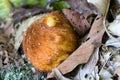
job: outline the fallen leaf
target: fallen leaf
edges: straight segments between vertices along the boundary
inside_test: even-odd
[[[92,4],[87,2],[87,0],[75,0],[77,1],[71,0],[67,0],[67,1],[69,4],[71,9],[76,11],[77,12],[81,14],[86,18],[90,15],[93,14],[100,14],[100,13],[97,7]]]
[[[120,26],[119,28],[120,24],[120,20],[115,20],[111,23],[110,24],[108,27],[108,30],[114,35],[120,36]]]
[[[101,21],[98,23],[102,23],[99,25],[97,23],[97,27],[99,27],[98,33],[92,37],[90,37],[90,39],[85,42],[76,50],[64,61],[57,67],[59,71],[63,74],[65,74],[71,72],[74,68],[80,64],[82,64],[87,63],[90,57],[93,53],[94,50],[101,45],[101,43],[102,37],[105,31],[103,28],[103,24],[102,26],[103,22],[101,20],[97,19],[98,20],[95,20],[93,24],[94,26],[91,26],[96,28],[96,25],[94,25],[96,22],[97,21]],[[49,74],[47,78],[49,78],[54,77],[54,73],[52,72],[53,73]],[[90,34],[91,32],[92,31],[94,30],[90,30]],[[93,27],[92,29],[94,29]]]
[[[88,0],[88,2],[93,4],[99,9],[102,14],[106,17],[109,9],[110,1],[111,0]]]
[[[37,14],[48,12],[50,11],[46,9],[33,6],[34,7],[25,6],[21,6],[23,7],[17,8],[17,10],[15,10],[13,17],[13,22],[17,23],[22,21],[28,18]]]
[[[5,34],[0,34],[0,42],[4,44],[8,41],[8,36]]]
[[[9,37],[6,33],[2,33],[0,36],[0,46],[1,48],[6,50],[10,52],[13,52],[13,46],[9,41]]]
[[[80,68],[79,72],[77,74],[73,80],[82,80],[80,79],[85,80],[89,80],[91,77],[91,80],[95,77],[92,76],[92,72],[93,72],[98,61],[99,56],[98,52],[99,54],[99,46],[94,52],[89,61],[88,60],[88,64],[87,62],[84,67]]]
[[[11,33],[13,28],[13,23],[11,19],[9,18],[5,18],[7,19],[4,25],[3,26],[3,31],[2,32],[8,36],[10,36]]]
[[[4,53],[1,47],[0,48],[0,56],[4,54]]]
[[[119,49],[117,48],[115,48],[112,53],[113,54],[112,59],[113,63],[110,65],[114,68],[112,69],[115,69],[120,66],[120,58]]]
[[[105,44],[107,46],[112,46],[118,48],[120,48],[120,42],[110,38],[110,39],[107,40]],[[116,38],[116,39],[120,40],[120,37]]]
[[[77,12],[69,9],[63,9],[63,13],[64,13],[66,17],[70,22],[73,26],[79,35],[81,37],[85,35],[85,33],[87,33],[90,28],[90,23],[88,23],[87,19],[84,19],[86,18]]]
[[[93,24],[91,25],[95,27],[91,27],[91,29],[88,35],[86,40],[87,40],[93,37],[97,34],[100,33],[98,32],[104,28],[99,26],[103,26],[104,25],[100,22],[103,22],[103,17],[100,15],[98,15],[95,20]]]
[[[51,70],[54,72],[55,76],[56,79],[59,80],[71,80],[71,79],[64,77],[56,67],[55,69]]]
[[[9,58],[7,56],[4,61],[5,64],[8,64],[9,62]]]
[[[24,60],[21,58],[20,60],[19,58],[19,63],[23,65],[25,64]]]
[[[120,16],[120,1],[118,0],[111,0],[110,9],[111,13],[114,18],[115,20],[119,14]]]
[[[118,76],[118,80],[120,80],[120,66],[115,69],[115,74],[119,75]]]
[[[104,80],[114,80],[112,78],[112,74],[110,73],[111,72],[105,69],[102,69],[102,72],[100,74],[101,79]]]

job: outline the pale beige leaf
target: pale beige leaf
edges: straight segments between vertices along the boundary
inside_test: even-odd
[[[14,47],[16,51],[17,51],[21,44],[23,39],[23,35],[24,36],[27,29],[33,22],[43,16],[42,15],[42,14],[35,16],[28,19],[24,21],[23,21],[19,27],[19,28],[16,33],[15,36],[15,42]]]
[[[111,23],[110,24],[108,28],[109,31],[114,35],[120,36],[120,20],[115,20]]]
[[[106,17],[106,15],[107,15],[110,3],[110,0],[88,0],[88,2],[92,3],[100,10],[102,14]]]
[[[111,72],[105,69],[103,69],[100,74],[102,80],[114,80],[112,78],[112,74],[110,73]]]

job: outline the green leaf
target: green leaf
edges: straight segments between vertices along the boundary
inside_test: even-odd
[[[26,2],[23,2],[24,0],[10,0],[10,1],[15,7],[18,7],[26,3]],[[25,0],[25,1],[27,1]]]
[[[47,1],[45,0],[39,0],[39,6],[41,7],[45,7],[47,5]]]
[[[10,0],[11,3],[16,7],[18,7],[22,5],[26,5],[26,4],[31,6],[35,5],[36,6],[45,7],[47,4],[47,0]]]
[[[28,2],[26,3],[30,5],[34,5],[38,4],[38,0],[25,0]]]
[[[0,18],[5,18],[8,14],[11,9],[11,5],[10,5],[8,0],[0,0]]]
[[[52,5],[53,9],[56,10],[62,10],[64,8],[70,8],[70,5],[65,1],[55,1],[57,2],[53,2]]]

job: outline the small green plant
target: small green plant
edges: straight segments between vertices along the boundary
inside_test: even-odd
[[[54,10],[62,10],[64,8],[70,8],[70,6],[67,2],[67,1],[62,0],[64,1],[58,0],[60,1],[56,1],[52,3],[52,6]]]

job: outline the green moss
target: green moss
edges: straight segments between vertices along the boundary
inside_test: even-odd
[[[0,78],[4,80],[45,80],[45,75],[43,73],[35,74],[31,69],[31,65],[27,65],[16,67],[18,66],[12,65],[11,64],[10,68],[6,69],[7,68],[0,68]]]

